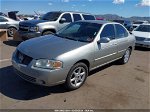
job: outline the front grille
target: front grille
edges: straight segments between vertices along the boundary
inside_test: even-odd
[[[24,54],[19,51],[17,51],[17,56],[16,54],[17,59],[20,64],[28,65],[32,60],[33,58],[30,57]],[[21,56],[23,57],[20,57]]]
[[[22,73],[19,71],[15,69],[15,70],[20,77],[28,81],[32,82],[36,82],[36,78],[32,77]]]
[[[144,41],[146,39],[142,37],[136,37],[138,36],[135,37],[137,41]]]
[[[29,31],[29,27],[24,25],[19,25],[19,30],[22,31]]]

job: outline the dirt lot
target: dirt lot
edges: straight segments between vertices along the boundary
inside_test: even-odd
[[[101,68],[95,70],[91,72],[89,77],[88,77],[86,82],[80,89],[73,91],[69,91],[71,92],[65,90],[62,85],[51,87],[43,87],[32,84],[27,82],[23,80],[13,72],[13,70],[10,59],[12,54],[16,47],[15,43],[11,41],[7,42],[1,42],[0,45],[0,109],[150,109],[150,51],[139,48],[136,48],[133,53],[128,64],[124,65],[119,65],[115,63],[110,64]]]

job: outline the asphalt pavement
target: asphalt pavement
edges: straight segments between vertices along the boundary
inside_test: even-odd
[[[120,65],[116,63],[112,63],[105,66],[97,69],[91,72],[84,85],[80,88],[76,90],[72,91],[68,91],[61,85],[56,86],[52,87],[46,87],[35,85],[25,81],[15,74],[11,62],[11,57],[13,52],[18,44],[13,41],[9,41],[5,42],[0,42],[0,109],[150,109],[150,53],[149,49],[140,48],[136,48],[133,52],[129,61],[126,65]]]

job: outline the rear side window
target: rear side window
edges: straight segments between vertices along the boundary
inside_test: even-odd
[[[0,22],[7,22],[8,20],[2,17],[0,17]]]
[[[77,21],[82,20],[80,14],[73,14],[74,21]]]
[[[72,22],[71,16],[68,12],[67,14],[65,14],[61,17],[64,18],[66,19],[66,22]]]
[[[84,15],[83,13],[83,18],[86,20],[95,20],[95,17],[91,15]]]
[[[123,38],[128,36],[128,32],[126,31],[124,27],[118,24],[114,25],[116,26],[116,34],[117,38]]]
[[[103,29],[100,36],[102,38],[107,37],[111,39],[111,40],[115,38],[115,32],[114,25],[110,24],[111,25],[106,25]]]

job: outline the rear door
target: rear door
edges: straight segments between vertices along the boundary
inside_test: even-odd
[[[8,20],[3,17],[0,17],[0,29],[7,29],[8,25]]]
[[[73,14],[74,22],[77,21],[82,20],[81,15],[79,14]]]
[[[86,20],[95,20],[95,17],[92,15],[82,14],[82,15],[85,21]]]
[[[116,34],[117,46],[118,52],[117,57],[122,57],[125,51],[128,47],[129,46],[128,43],[128,38],[129,34],[125,28],[121,25],[119,24],[115,24]]]

